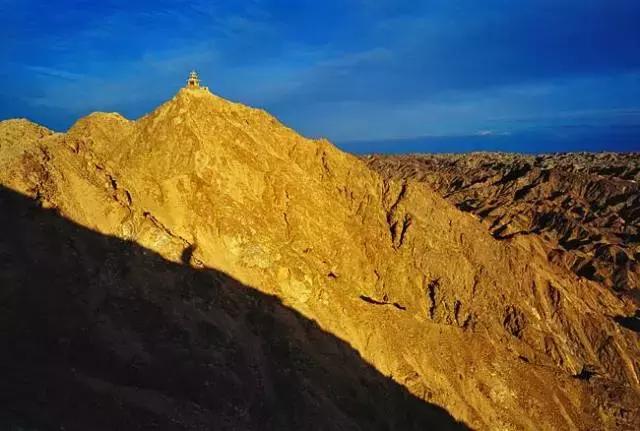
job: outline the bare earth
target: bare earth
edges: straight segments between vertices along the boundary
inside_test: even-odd
[[[360,159],[337,149],[329,141],[305,139],[265,112],[225,100],[201,89],[183,89],[172,99],[136,122],[113,113],[96,113],[79,120],[66,134],[54,133],[23,119],[0,122],[0,423],[24,429],[106,430],[119,429],[484,429],[489,430],[640,429],[640,347],[637,320],[638,170],[629,164],[583,159],[587,171],[550,168],[562,159],[520,161],[513,155],[460,169],[449,159]],[[483,175],[490,177],[474,196],[469,186]]]
[[[498,239],[507,239],[517,235],[535,235],[547,243],[549,260],[565,266],[578,275],[603,284],[621,294],[630,295],[640,303],[640,153],[619,154],[613,153],[576,153],[534,156],[493,153],[476,153],[467,155],[437,155],[371,156],[366,158],[368,165],[386,177],[402,180],[409,179],[427,184],[460,209],[474,214],[487,224],[493,236]]]

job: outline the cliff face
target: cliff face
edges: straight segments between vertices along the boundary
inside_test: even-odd
[[[638,334],[615,318],[632,318],[633,304],[604,285],[549,262],[547,244],[536,236],[518,235],[500,241],[473,215],[463,212],[418,181],[383,177],[356,158],[327,143],[303,138],[262,111],[226,101],[206,91],[182,89],[172,100],[135,122],[116,114],[96,113],[80,120],[65,134],[55,134],[23,121],[0,122],[0,184],[36,201],[39,207],[90,233],[89,244],[100,243],[99,236],[128,245],[124,257],[112,258],[111,245],[71,246],[59,236],[44,235],[45,242],[17,233],[5,236],[5,249],[23,249],[23,267],[4,284],[11,307],[38,307],[57,315],[37,293],[42,286],[27,283],[30,301],[20,302],[20,282],[39,261],[62,268],[74,296],[92,298],[66,310],[64,326],[54,325],[41,337],[69,339],[68,349],[28,346],[42,354],[64,355],[63,365],[74,368],[73,386],[64,394],[88,400],[89,410],[105,397],[119,401],[111,416],[126,423],[132,412],[141,412],[136,427],[155,421],[189,429],[215,424],[220,427],[412,428],[430,425],[487,429],[637,428],[640,424],[638,408],[640,355]],[[36,323],[16,326],[11,313],[7,319],[13,337],[24,340],[39,327]],[[11,417],[26,417],[34,408],[26,395]],[[196,376],[183,388],[170,373],[174,363],[177,376]],[[87,336],[96,356],[77,354]],[[70,428],[51,399],[44,402],[53,404],[51,416]],[[109,357],[115,371],[93,357]],[[6,360],[14,368],[21,368],[17,355]],[[25,231],[39,230],[36,225],[25,224]],[[56,254],[58,240],[66,245]],[[153,256],[151,265],[141,256]]]

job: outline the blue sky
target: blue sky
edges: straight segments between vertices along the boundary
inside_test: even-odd
[[[211,90],[224,97],[266,109],[307,136],[326,137],[351,151],[432,151],[505,150],[529,152],[583,150],[640,150],[640,0],[322,0],[169,1],[165,0],[0,0],[0,118],[26,117],[59,131],[68,128],[77,118],[93,111],[116,111],[135,119],[169,98],[182,85],[189,70],[195,67]]]

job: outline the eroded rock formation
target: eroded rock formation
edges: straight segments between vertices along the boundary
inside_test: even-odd
[[[533,156],[493,153],[476,153],[468,155],[435,155],[371,156],[367,158],[368,164],[387,178],[402,180],[410,179],[426,183],[463,211],[471,212],[488,224],[493,236],[498,239],[507,239],[517,235],[536,235],[548,246],[548,256],[551,261],[566,266],[578,275],[600,283],[619,292],[633,297],[640,303],[640,154],[584,153]]]
[[[455,207],[419,181],[386,177],[326,141],[305,139],[263,111],[230,102],[201,89],[183,89],[171,100],[135,122],[114,114],[96,113],[78,121],[66,134],[53,133],[31,123],[13,120],[0,123],[0,182],[7,190],[2,201],[3,227],[12,226],[0,240],[1,252],[11,257],[2,269],[3,324],[9,330],[6,339],[23,347],[1,357],[12,389],[25,388],[4,416],[25,425],[74,429],[74,414],[63,406],[76,405],[83,413],[82,430],[107,413],[110,421],[102,428],[158,426],[179,429],[229,428],[408,429],[412,428],[543,429],[634,429],[640,425],[638,408],[640,356],[638,333],[615,317],[633,319],[634,303],[603,284],[549,262],[547,242],[535,235],[515,235],[506,241],[498,238],[476,217]],[[35,364],[22,358],[49,358],[48,367],[38,369],[41,387],[29,380]]]

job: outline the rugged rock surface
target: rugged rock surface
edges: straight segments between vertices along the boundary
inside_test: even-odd
[[[517,235],[536,235],[546,243],[550,260],[570,268],[574,273],[634,297],[640,304],[640,154],[584,153],[533,156],[493,153],[477,153],[468,155],[438,155],[374,156],[367,158],[368,165],[389,178],[415,180],[428,184],[463,211],[471,212],[487,223],[492,234],[496,239],[507,239]]]
[[[420,182],[384,178],[356,157],[341,152],[328,142],[305,139],[262,111],[226,101],[204,90],[183,89],[170,101],[136,122],[114,114],[96,113],[80,120],[65,134],[52,133],[26,121],[0,122],[0,182],[5,188],[0,199],[3,233],[0,239],[2,341],[0,362],[2,421],[36,429],[104,429],[157,427],[167,429],[281,429],[285,428],[338,429],[637,429],[640,424],[638,408],[640,353],[632,300],[548,261],[546,243],[535,235],[515,235],[507,241],[496,239],[478,219],[458,209]]]

